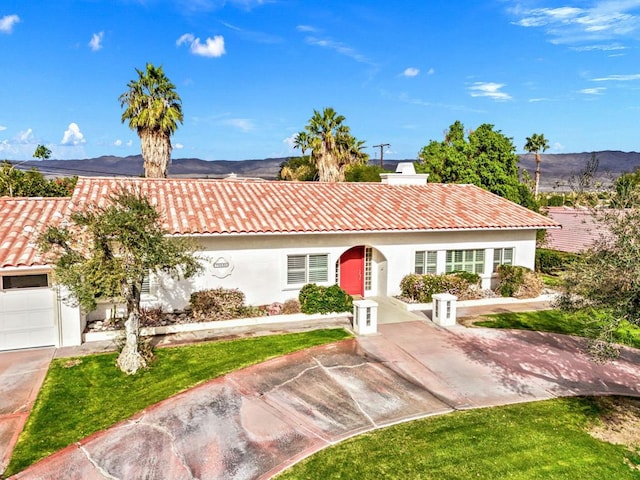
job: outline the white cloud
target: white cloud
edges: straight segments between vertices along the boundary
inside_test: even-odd
[[[636,0],[596,0],[591,6],[583,8],[565,6],[557,8],[539,8],[529,9],[518,7],[511,9],[511,13],[519,19],[513,23],[520,26],[530,28],[542,28],[550,38],[550,42],[556,44],[573,44],[589,42],[610,41],[614,39],[635,38],[640,28],[640,17],[634,13],[640,7],[640,3]]]
[[[412,67],[408,67],[403,71],[403,75],[407,77],[414,77],[418,75],[419,75],[420,71],[418,68]]]
[[[309,25],[308,25],[298,25],[297,27],[296,25],[296,30],[300,32],[307,32],[314,33],[319,31],[314,27]]]
[[[610,75],[606,77],[601,77],[592,79],[592,81],[600,82],[605,81],[631,81],[640,80],[640,74],[627,74],[625,75]]]
[[[122,145],[122,140],[118,139],[114,141],[113,145],[117,147],[123,146]]]
[[[25,144],[29,144],[34,143],[33,129],[29,128],[27,130],[19,132],[18,136],[16,138],[17,142],[20,143]]]
[[[67,146],[75,146],[86,143],[84,136],[81,132],[79,126],[75,123],[71,122],[65,131],[62,139],[60,143]]]
[[[432,75],[435,74],[435,70],[434,68],[430,68],[427,72],[428,75]]]
[[[201,43],[201,40],[190,33],[185,33],[176,42],[177,47],[183,44],[189,44],[191,53],[195,55],[214,58],[220,57],[226,53],[223,36],[217,35],[212,38],[205,38],[205,44]]]
[[[596,87],[594,88],[587,88],[579,90],[579,94],[580,93],[588,95],[600,95],[607,89],[604,87]]]
[[[133,140],[128,140],[130,141],[127,141],[125,145],[128,147],[131,147],[133,144]]]
[[[14,25],[15,25],[21,21],[18,15],[12,14],[14,15],[6,15],[0,18],[0,33],[4,33],[8,34],[12,33]]]
[[[252,131],[255,127],[252,121],[248,119],[236,118],[231,119],[227,119],[223,121],[223,124],[231,126],[239,129],[245,132]]]
[[[185,148],[184,147],[184,145],[180,143],[176,143],[172,145],[174,149],[178,149],[177,150]]]
[[[104,37],[104,33],[102,30],[101,32],[95,33],[93,34],[91,39],[89,43],[88,44],[92,51],[97,51],[101,49],[102,47],[102,41]]]
[[[7,129],[7,127],[5,126],[0,125],[0,131],[3,131]]]
[[[488,97],[494,100],[499,101],[505,101],[510,100],[513,98],[505,92],[500,91],[506,84],[502,84],[490,82],[476,82],[468,88],[469,92],[472,97]]]
[[[354,49],[343,43],[328,39],[324,39],[311,36],[305,38],[307,44],[314,46],[331,49],[340,54],[350,58],[358,62],[374,66],[376,65],[364,55]]]
[[[293,133],[293,134],[281,141],[284,143],[288,146],[289,150],[293,151],[294,149],[295,137],[296,139],[297,133]]]

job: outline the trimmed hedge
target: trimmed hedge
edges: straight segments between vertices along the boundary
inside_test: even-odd
[[[534,298],[540,295],[543,289],[543,282],[534,271],[522,266],[504,265],[499,265],[497,271],[499,278],[499,283],[496,290],[502,297],[529,298]]]
[[[312,314],[319,313],[323,314],[330,313],[347,312],[352,310],[353,306],[353,298],[349,295],[337,285],[334,285],[329,287],[319,286],[315,284],[307,284],[300,289],[299,298],[301,311],[306,314]]]
[[[538,248],[536,251],[535,267],[537,271],[547,274],[554,274],[561,270],[565,269],[569,265],[576,261],[579,257],[577,254],[542,248]]]
[[[442,293],[449,293],[455,295],[461,300],[465,300],[479,298],[480,294],[480,278],[477,274],[466,272],[451,272],[453,273],[436,275],[432,274],[409,274],[402,279],[400,284],[402,296],[412,301],[420,303],[427,303],[432,301],[433,294]]]
[[[238,318],[260,316],[266,314],[255,307],[249,307],[244,305],[245,299],[244,293],[237,289],[231,289],[218,288],[194,292],[190,298],[190,304],[193,316],[196,320],[226,320]]]

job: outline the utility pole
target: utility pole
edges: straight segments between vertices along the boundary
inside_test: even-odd
[[[388,147],[391,145],[387,143],[385,144],[374,145],[373,148],[380,148],[380,164],[381,168],[384,168],[383,163],[383,151],[384,147]]]

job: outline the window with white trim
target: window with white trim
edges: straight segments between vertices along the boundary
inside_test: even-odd
[[[307,254],[305,255],[287,255],[287,285],[328,282],[328,254]]]
[[[415,251],[415,265],[414,272],[417,274],[437,274],[437,251]]]
[[[141,286],[141,291],[139,292],[143,295],[150,295],[151,291],[150,284],[150,272],[146,272],[148,273],[144,276]]]
[[[446,252],[446,260],[445,271],[448,273],[455,271],[466,271],[471,273],[482,274],[484,273],[485,249],[475,249],[473,250],[450,250]]]
[[[507,265],[513,265],[514,253],[514,248],[494,248],[493,263],[493,271],[496,272],[498,265],[504,264]]]
[[[365,273],[364,283],[364,287],[365,291],[371,290],[372,286],[372,260],[373,252],[371,247],[365,247],[365,262],[364,269],[365,267],[364,275]]]

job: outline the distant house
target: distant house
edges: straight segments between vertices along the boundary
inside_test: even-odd
[[[247,304],[258,305],[295,298],[304,284],[339,285],[352,295],[367,297],[399,294],[401,279],[408,273],[440,273],[465,269],[480,274],[484,288],[489,288],[495,278],[494,267],[503,262],[534,268],[536,230],[558,227],[555,221],[472,185],[426,184],[427,175],[417,175],[412,169],[400,168],[401,173],[384,175],[382,183],[337,183],[224,180],[106,178],[80,178],[70,201],[52,201],[51,207],[62,217],[93,203],[104,204],[111,194],[123,188],[134,188],[146,195],[162,214],[168,235],[193,237],[199,243],[204,272],[199,276],[179,283],[162,276],[151,276],[142,300],[147,304],[159,306],[166,310],[181,309],[187,306],[191,292],[217,287],[238,288],[246,294]],[[105,317],[106,306],[77,318],[74,333],[26,344],[0,340],[0,349],[19,348],[41,344],[76,345],[87,320]],[[24,268],[17,264],[12,245],[0,251],[2,265],[0,275],[12,275]],[[13,227],[1,222],[0,235],[12,232],[31,241],[39,226],[28,232],[22,227]],[[60,306],[49,279],[27,288],[48,290]],[[0,324],[0,339],[6,338],[11,325]],[[42,207],[42,217],[35,222],[44,226],[49,220]],[[66,329],[67,317],[56,320],[59,329]],[[5,317],[4,304],[0,299],[0,316]],[[0,291],[0,297],[11,294],[10,288]],[[33,303],[14,308],[30,309]],[[45,274],[49,267],[38,265]]]
[[[579,253],[592,247],[598,239],[607,234],[608,230],[603,224],[597,221],[592,209],[585,208],[565,207],[548,207],[548,217],[561,226],[561,229],[548,230],[546,238],[545,248],[572,253]]]

